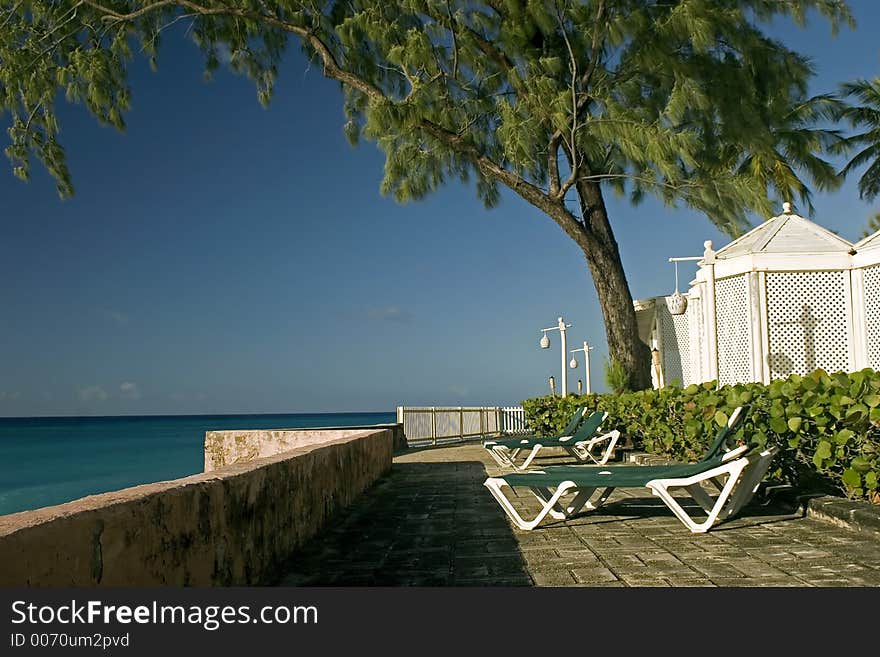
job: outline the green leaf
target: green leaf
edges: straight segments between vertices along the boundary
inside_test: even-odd
[[[729,419],[727,414],[722,411],[717,411],[714,416],[714,420],[716,424],[720,427],[722,427],[726,425]]]
[[[853,469],[848,469],[844,471],[842,478],[844,483],[844,484],[851,488],[859,487],[861,483],[861,475]]]
[[[780,434],[786,433],[788,428],[786,421],[780,417],[773,417],[769,423],[770,427],[775,433]]]
[[[830,457],[832,453],[832,446],[830,442],[822,440],[819,444],[816,450],[816,456],[821,459],[826,459]]]
[[[788,420],[787,425],[789,429],[793,432],[798,432],[801,427],[802,423],[802,419],[799,417],[793,417]]]
[[[852,406],[846,415],[843,421],[848,427],[861,422],[867,418],[867,408],[864,407]]]
[[[848,429],[841,429],[835,436],[835,440],[838,444],[842,445],[847,443],[850,438],[855,435],[854,432]]]
[[[872,464],[869,460],[862,456],[858,456],[853,459],[851,463],[851,468],[856,471],[860,473],[864,473],[872,469]]]

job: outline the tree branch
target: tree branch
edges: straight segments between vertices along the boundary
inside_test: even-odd
[[[170,5],[182,6],[194,13],[207,16],[227,15],[258,21],[299,37],[313,48],[321,59],[326,77],[336,80],[376,101],[395,103],[380,88],[342,67],[327,44],[314,31],[282,19],[276,15],[268,15],[227,5],[222,8],[210,8],[188,0],[160,0],[133,12],[122,14],[92,0],[83,0],[86,4],[116,21],[129,21]],[[545,191],[487,157],[463,134],[456,133],[432,121],[422,118],[417,124],[430,135],[469,160],[486,176],[505,185],[529,203],[548,214],[564,231],[584,249],[588,249],[595,245],[594,239],[584,231],[583,226],[565,206],[564,202],[558,198],[548,195]]]
[[[604,31],[600,29],[605,16],[605,0],[600,0],[597,8],[596,21],[592,39],[590,60],[579,82],[580,87],[586,91],[598,66],[601,35]],[[570,158],[576,151],[575,143],[577,128],[577,123],[580,113],[590,100],[590,95],[582,91],[573,107],[571,147]],[[577,170],[581,165],[576,159],[570,161],[572,165],[572,174],[564,185],[559,186],[557,166],[556,193],[563,196],[577,180]],[[556,144],[554,151],[558,156],[558,145],[564,134],[561,129],[554,132],[548,145],[548,150]],[[560,16],[560,26],[569,51],[570,58],[573,62],[574,55]],[[572,93],[575,97],[575,85],[576,65],[572,77]],[[554,188],[554,183],[551,179],[550,187]]]
[[[558,162],[561,134],[557,137],[555,134],[548,145],[547,154],[547,166],[549,182],[549,195],[556,197],[560,197],[559,192],[561,183],[560,182],[559,167]]]
[[[456,80],[458,72],[458,59],[459,57],[457,40],[456,31],[454,27],[455,22],[453,18],[451,7],[449,0],[446,0],[447,11],[450,23],[450,29],[452,41],[453,53],[453,61],[452,78]]]
[[[570,90],[572,107],[571,112],[570,141],[568,145],[571,156],[571,170],[569,178],[560,186],[556,193],[557,197],[563,198],[567,192],[575,183],[578,177],[580,166],[580,161],[576,144],[576,139],[578,128],[578,117],[579,113],[577,87],[577,63],[571,43],[569,39],[562,14],[558,4],[554,2],[556,10],[559,27],[569,55]]]

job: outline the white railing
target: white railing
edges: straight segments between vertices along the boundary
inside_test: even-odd
[[[432,443],[458,441],[497,435],[501,433],[520,433],[526,431],[524,410],[520,407],[401,407],[397,407],[397,421],[402,424],[408,443],[428,442]]]
[[[500,433],[507,434],[511,434],[524,433],[528,431],[525,418],[525,412],[523,407],[504,407],[500,409]]]

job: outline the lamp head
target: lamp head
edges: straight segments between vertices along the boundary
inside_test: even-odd
[[[570,360],[569,365],[571,369],[575,369],[577,368],[579,364],[576,358],[572,356],[571,362]]]
[[[540,348],[545,349],[549,348],[550,346],[550,340],[545,331],[539,343],[540,344]]]

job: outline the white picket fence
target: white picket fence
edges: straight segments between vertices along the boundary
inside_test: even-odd
[[[527,431],[523,407],[408,407],[398,406],[397,411],[397,421],[402,424],[409,443],[429,442],[436,445],[441,442],[454,442],[504,434],[522,433]]]

